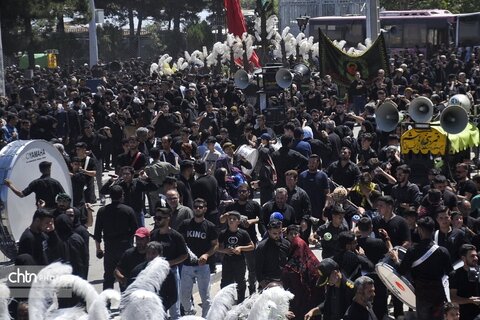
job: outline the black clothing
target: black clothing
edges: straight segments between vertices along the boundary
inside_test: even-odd
[[[467,192],[472,194],[472,199],[476,194],[477,196],[478,191],[476,187],[476,183],[471,180],[467,180],[465,181],[459,182],[457,187],[458,193],[459,195],[464,196]]]
[[[260,218],[258,226],[260,227],[261,213],[261,208],[258,202],[251,200],[247,200],[246,204],[241,204],[237,201],[230,205],[226,207],[225,212],[234,211],[238,212],[242,215],[246,216],[248,220]],[[256,244],[258,240],[255,227],[255,224],[252,224],[246,229],[242,227],[241,223],[239,227],[245,229],[248,233],[253,243]],[[264,234],[265,230],[259,230],[260,234]]]
[[[217,231],[215,225],[209,221],[205,219],[201,223],[197,223],[193,217],[192,219],[184,221],[179,227],[179,232],[185,240],[186,244],[194,254],[198,257],[206,253],[211,249],[212,245],[212,241],[218,239]],[[196,266],[193,264],[187,259],[183,264],[190,266]]]
[[[209,215],[218,213],[217,206],[217,196],[218,184],[216,180],[213,176],[209,175],[205,175],[200,177],[193,182],[191,186],[192,194],[193,199],[200,198],[204,199],[207,203],[207,210],[205,215],[206,217]]]
[[[438,245],[443,247],[447,249],[450,255],[451,261],[452,264],[461,259],[459,252],[461,246],[466,243],[470,243],[465,234],[465,231],[461,229],[450,229],[448,233],[445,234],[439,230],[435,231],[434,236],[434,240]]]
[[[141,212],[144,206],[144,201],[143,192],[154,191],[158,189],[157,185],[156,185],[148,178],[144,180],[140,178],[134,178],[130,184],[122,180],[122,181],[118,183],[114,183],[114,180],[109,180],[101,189],[99,194],[109,194],[110,188],[113,184],[121,186],[124,192],[124,198],[123,203],[131,207],[136,213]]]
[[[148,164],[148,160],[146,156],[142,153],[139,150],[137,153],[133,154],[133,156],[129,153],[131,152],[124,153],[119,155],[116,160],[115,173],[118,174],[120,173],[120,169],[124,166],[129,166],[133,167],[136,172],[143,169]]]
[[[188,207],[193,210],[193,201],[191,188],[191,184],[194,180],[193,179],[189,180],[185,180],[187,179],[182,175],[179,175],[177,181],[177,189],[179,193],[182,200],[182,204],[187,207]]]
[[[25,197],[29,195],[33,192],[35,193],[36,202],[38,202],[40,199],[45,201],[45,208],[55,208],[56,206],[55,197],[60,193],[65,193],[64,189],[60,183],[60,182],[52,178],[48,175],[42,175],[41,177],[32,181],[22,192]]]
[[[476,280],[469,280],[468,273],[463,267],[459,269],[452,272],[449,277],[449,283],[450,289],[457,289],[457,296],[464,298],[476,297],[480,296],[480,283]],[[460,318],[463,320],[473,320],[476,316],[480,314],[480,308],[478,305],[471,303],[467,304],[460,304]]]
[[[151,241],[157,241],[161,243],[163,247],[163,257],[168,261],[170,261],[179,258],[179,257],[188,253],[185,241],[182,235],[176,230],[172,229],[166,234],[161,234],[159,229],[152,230],[151,237],[150,236]]]
[[[383,259],[388,250],[386,243],[381,239],[369,237],[361,237],[357,239],[358,244],[364,251],[366,256],[373,264],[377,264],[381,260]]]
[[[146,260],[146,253],[140,253],[136,247],[131,247],[124,252],[119,261],[117,265],[117,269],[124,275],[126,279],[132,279],[132,272],[135,267]]]
[[[44,232],[39,233],[35,233],[28,227],[22,234],[19,241],[18,248],[18,255],[25,254],[29,254],[35,261],[36,265],[45,265],[49,264],[47,253],[48,245],[47,243],[48,237]]]
[[[277,183],[276,187],[286,187],[285,176],[285,172],[292,169],[301,170],[305,170],[308,164],[308,159],[304,156],[298,152],[287,147],[281,147],[280,149],[272,153],[271,158],[274,163],[277,175]]]
[[[83,173],[79,172],[75,172],[71,177],[72,189],[72,196],[73,202],[72,202],[74,207],[78,206],[85,202],[85,198],[84,191],[87,184],[88,177]]]
[[[179,298],[178,295],[177,284],[175,278],[174,273],[170,271],[164,281],[161,285],[159,292],[157,293],[161,298],[164,309],[167,310],[173,305],[174,305]],[[128,285],[129,285],[135,281],[135,279],[140,273],[143,270],[148,266],[149,261],[144,261],[139,264],[132,270]]]
[[[133,237],[138,226],[135,214],[132,208],[119,202],[115,201],[110,204],[99,209],[97,214],[94,233],[94,239],[99,242],[101,242],[103,237],[106,243],[113,243],[119,241],[126,241],[131,242],[133,241]]]
[[[321,218],[326,201],[326,194],[324,191],[329,189],[328,178],[326,174],[322,171],[318,171],[313,173],[306,170],[299,174],[298,180],[298,184],[307,194],[310,200],[312,216],[317,218]]]
[[[412,267],[413,262],[417,260],[427,252],[433,244],[432,240],[426,239],[408,249],[403,259],[397,269],[400,274],[405,274],[410,271],[415,289],[417,312],[417,316],[419,320],[434,319],[443,319],[442,308],[445,301],[445,295],[442,281],[442,277],[449,274],[453,270],[447,249],[440,246],[422,263],[415,267]]]
[[[361,305],[355,301],[353,301],[349,308],[347,310],[343,319],[344,320],[377,320],[376,316],[375,315],[372,311],[370,306],[370,313],[369,311],[365,306]]]
[[[352,187],[357,181],[361,173],[357,165],[350,161],[343,167],[340,160],[329,165],[325,172],[334,182],[346,188]]]
[[[264,280],[271,281],[280,281],[282,272],[282,269],[288,260],[288,257],[290,249],[290,242],[282,237],[278,241],[268,238],[259,242],[255,250],[256,272],[256,276],[259,283]]]
[[[385,229],[390,237],[392,245],[395,246],[402,246],[405,241],[411,241],[411,235],[410,230],[406,221],[404,218],[397,215],[395,215],[387,222],[379,216],[373,218],[372,222],[373,226],[373,230],[375,233],[376,237],[380,238],[380,234],[378,232],[379,229]]]
[[[295,211],[291,205],[285,204],[284,208],[280,209],[276,204],[275,200],[272,200],[263,205],[262,210],[262,215],[261,221],[265,229],[270,220],[270,215],[274,212],[280,212],[283,216],[283,227],[287,227],[290,225],[295,224]]]
[[[342,319],[348,307],[351,303],[354,295],[354,284],[343,275],[341,280],[340,287],[333,286],[327,285],[326,293],[326,297],[324,303],[320,307],[322,311],[323,317],[324,320],[338,320]]]
[[[239,246],[246,246],[250,244],[251,240],[249,234],[244,230],[239,228],[237,231],[233,232],[228,229],[221,231],[218,238],[219,244],[223,244],[224,248],[235,248]],[[229,255],[225,254],[223,260],[224,261],[226,260],[231,261],[235,261],[235,263],[245,263],[243,252],[239,255]]]
[[[306,215],[311,215],[311,204],[309,195],[301,187],[297,186],[292,190],[287,187],[288,194],[288,198],[287,203],[294,208],[295,216],[294,221],[295,219],[295,224],[299,224],[302,217]]]
[[[322,259],[329,258],[340,253],[340,250],[338,242],[338,237],[341,232],[349,230],[347,225],[343,224],[338,228],[334,227],[331,222],[327,222],[319,227],[316,232],[321,243],[322,247]]]
[[[402,203],[406,203],[412,206],[418,207],[420,203],[421,199],[421,194],[419,188],[415,183],[407,182],[403,187],[399,184],[394,185],[391,192],[391,195],[395,202],[397,210],[397,214],[401,215],[405,209],[398,206]]]

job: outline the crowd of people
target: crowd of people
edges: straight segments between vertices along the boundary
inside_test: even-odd
[[[260,290],[279,284],[294,293],[288,318],[311,319],[320,314],[327,320],[348,319],[382,319],[389,314],[387,289],[376,273],[375,264],[386,261],[401,274],[407,274],[415,289],[417,319],[459,319],[475,319],[480,313],[480,289],[477,248],[480,244],[478,216],[480,205],[480,175],[474,173],[476,160],[468,149],[453,167],[431,168],[419,174],[425,182],[411,181],[412,172],[400,149],[400,131],[382,132],[376,128],[375,110],[388,99],[394,101],[401,112],[415,97],[425,96],[432,100],[436,114],[444,110],[449,96],[465,93],[475,105],[480,78],[480,61],[476,51],[467,56],[450,52],[437,52],[429,58],[418,52],[390,58],[389,70],[379,70],[373,83],[367,83],[359,72],[344,96],[332,77],[313,74],[307,88],[295,83],[288,89],[269,96],[269,105],[285,106],[285,118],[275,124],[250,103],[249,96],[234,86],[233,80],[211,75],[192,68],[191,73],[168,76],[148,73],[149,67],[143,60],[133,59],[122,64],[122,71],[111,72],[106,68],[96,68],[94,76],[88,67],[61,67],[51,70],[37,69],[30,80],[14,67],[6,68],[6,97],[0,97],[3,145],[16,140],[44,139],[54,144],[63,156],[70,170],[73,194],[68,194],[51,176],[51,162],[40,162],[41,176],[28,186],[17,186],[13,180],[4,182],[19,198],[35,192],[38,209],[33,216],[32,223],[19,240],[18,263],[42,265],[61,260],[72,264],[74,274],[88,278],[90,228],[93,225],[97,259],[104,259],[104,289],[113,287],[117,280],[123,292],[152,258],[161,254],[171,265],[171,278],[159,293],[171,319],[195,313],[192,291],[196,282],[201,299],[202,316],[206,316],[210,306],[211,273],[215,273],[218,262],[222,265],[221,287],[237,282],[238,302]],[[392,295],[393,317],[404,317],[404,303]],[[241,145],[258,154],[258,161],[252,161],[234,151]],[[321,260],[312,253],[311,246],[322,247]],[[442,278],[450,274],[450,288],[443,286]],[[110,179],[103,185],[102,174],[109,171]],[[93,204],[101,205],[93,219]],[[399,258],[398,247],[405,247],[405,254]],[[153,229],[144,221],[153,217]],[[464,265],[453,269],[458,260]],[[448,295],[453,303],[446,304]]]

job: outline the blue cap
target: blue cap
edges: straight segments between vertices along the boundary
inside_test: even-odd
[[[270,221],[274,220],[278,220],[282,221],[284,219],[283,215],[279,212],[273,212],[270,216]]]

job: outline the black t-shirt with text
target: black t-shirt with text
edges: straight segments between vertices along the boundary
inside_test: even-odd
[[[167,261],[173,260],[183,255],[188,253],[185,241],[182,235],[174,229],[170,229],[170,232],[165,234],[160,234],[159,230],[157,229],[152,232],[151,237],[151,241],[157,241],[161,243],[163,247],[163,255]]]
[[[199,257],[204,254],[210,250],[212,241],[218,239],[218,236],[215,225],[211,222],[205,219],[200,223],[195,222],[194,217],[181,223],[178,230],[185,240],[186,244],[197,257]],[[184,265],[191,265],[187,260]]]

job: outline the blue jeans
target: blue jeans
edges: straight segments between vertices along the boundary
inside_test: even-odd
[[[180,299],[181,298],[177,299],[176,303],[173,305],[168,309],[170,318],[172,320],[176,320],[180,318]],[[180,281],[180,277],[179,270],[177,266],[175,266],[171,268],[170,272],[174,274],[175,279],[177,287],[177,293],[178,297],[180,297],[180,285],[181,285]]]
[[[145,226],[145,219],[143,210],[142,210],[138,212],[135,212],[136,220],[137,218],[137,223],[139,228]]]
[[[181,272],[180,287],[180,291],[181,303],[186,313],[190,313],[194,310],[191,301],[193,286],[195,278],[197,281],[199,293],[202,301],[202,317],[206,317],[211,304],[210,295],[210,269],[208,264],[200,266],[189,266],[183,265]]]

